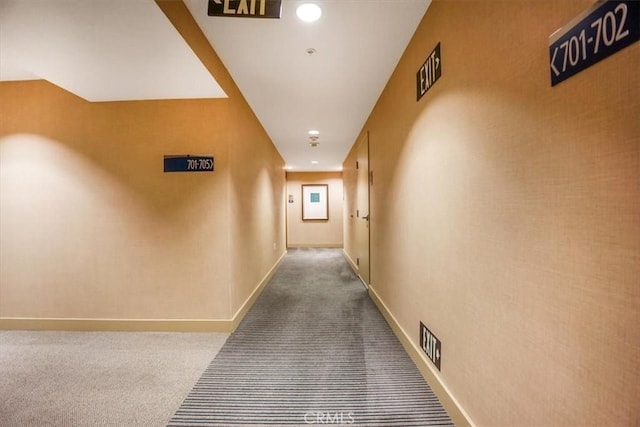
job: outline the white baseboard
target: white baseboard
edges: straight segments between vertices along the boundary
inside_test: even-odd
[[[413,343],[409,336],[400,325],[384,303],[375,291],[372,286],[369,286],[369,295],[378,308],[409,355],[446,410],[456,426],[474,426],[474,424],[469,416],[464,410],[460,404],[447,387],[419,347]]]
[[[53,330],[80,331],[115,331],[148,332],[233,332],[233,321],[226,319],[117,319],[67,318],[26,318],[0,318],[0,330]]]
[[[287,244],[287,248],[342,248],[344,244],[340,243],[289,243]]]
[[[287,253],[285,250],[284,252],[276,262],[272,268],[268,271],[256,288],[236,312],[231,321],[232,323],[232,331],[234,331],[240,323],[246,314],[253,305],[258,297],[261,293],[264,288],[268,283],[271,279],[277,270]]]
[[[344,249],[343,250],[343,254],[345,258],[354,272],[360,280],[364,287],[368,290],[369,286],[360,274],[358,265],[356,264]]]
[[[353,270],[357,275],[359,270],[357,265],[354,261],[344,249],[343,250],[343,254],[345,258],[350,265]]]

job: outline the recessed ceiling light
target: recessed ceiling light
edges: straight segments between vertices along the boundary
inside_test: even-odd
[[[317,4],[309,3],[304,3],[297,7],[296,14],[298,18],[306,22],[313,22],[317,20],[321,17],[322,13],[321,8]]]
[[[320,163],[316,160],[314,160],[310,162],[315,165],[319,164]]]
[[[308,134],[314,136],[319,135],[320,132],[317,130],[313,129],[308,131]]]

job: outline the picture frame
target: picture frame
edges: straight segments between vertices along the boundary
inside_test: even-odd
[[[328,199],[328,184],[302,184],[302,221],[323,220],[329,220]]]

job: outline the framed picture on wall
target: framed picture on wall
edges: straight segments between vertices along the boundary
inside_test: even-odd
[[[302,184],[302,220],[329,220],[328,203],[328,184]]]

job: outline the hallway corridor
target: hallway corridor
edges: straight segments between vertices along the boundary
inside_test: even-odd
[[[290,249],[287,256],[270,282],[238,328],[230,337],[170,422],[170,426],[257,425],[265,424],[280,425],[340,424],[398,426],[452,425],[451,420],[370,299],[366,290],[344,259],[341,249]]]
[[[640,427],[640,3],[636,0],[312,0],[148,0],[38,1],[0,0],[0,427],[62,426],[357,425],[390,426],[432,425],[541,427],[608,426]],[[307,22],[297,7],[315,9],[315,22]]]
[[[163,427],[169,422],[171,426],[294,425],[450,426],[452,422],[370,299],[366,290],[346,262],[340,249],[290,249],[272,279],[234,333],[217,333],[18,331],[0,331],[0,425],[10,427],[54,426]]]

